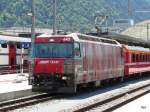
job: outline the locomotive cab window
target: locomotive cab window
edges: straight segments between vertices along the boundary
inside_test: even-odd
[[[51,43],[38,43],[34,44],[34,47],[32,51],[33,57],[44,58],[71,58],[73,54],[73,44],[71,43],[59,43],[51,42],[53,43],[49,42]]]
[[[80,46],[79,43],[75,43],[74,46],[74,54],[75,58],[80,58],[81,56],[80,50]]]

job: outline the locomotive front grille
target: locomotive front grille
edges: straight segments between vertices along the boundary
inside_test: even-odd
[[[57,74],[53,75],[45,74],[40,75],[42,74],[38,74],[34,76],[34,80],[35,84],[42,84],[40,85],[47,84],[52,84],[50,83],[55,82],[59,81],[58,75]]]
[[[65,86],[69,86],[72,82],[70,79],[72,78],[68,78],[68,80],[64,80],[62,76],[62,78],[59,77],[59,74],[37,74],[32,77],[34,77],[32,83],[33,85],[38,86],[51,86],[56,87]]]

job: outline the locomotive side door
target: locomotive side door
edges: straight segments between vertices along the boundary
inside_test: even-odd
[[[75,81],[76,83],[80,83],[83,70],[83,67],[81,55],[81,44],[79,43],[74,43],[74,55],[75,63],[74,61],[75,65]]]

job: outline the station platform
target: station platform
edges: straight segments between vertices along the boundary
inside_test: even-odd
[[[33,93],[31,89],[31,85],[28,85],[28,74],[26,73],[20,74],[22,73],[18,73],[16,74],[12,74],[0,75],[0,102],[14,99],[27,96],[35,94],[36,93]]]
[[[124,106],[122,106],[122,107],[117,109],[114,111],[112,112],[150,112],[150,102],[149,104],[150,97],[150,93],[147,94],[129,103]]]
[[[0,94],[3,93],[5,93],[15,91],[23,90],[27,89],[31,89],[31,85],[28,85],[28,74],[26,73],[22,73],[24,74],[17,73],[19,74],[12,74],[0,75]]]

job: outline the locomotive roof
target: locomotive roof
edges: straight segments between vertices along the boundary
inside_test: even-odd
[[[46,38],[57,37],[55,38],[60,37],[72,37],[74,41],[78,41],[77,42],[81,41],[85,41],[98,42],[102,43],[109,44],[117,45],[121,47],[121,44],[117,41],[113,39],[111,39],[100,37],[88,35],[79,33],[70,33],[72,34],[64,35],[51,35],[43,34],[36,37],[39,38],[44,38],[45,37]]]
[[[13,42],[31,42],[31,39],[29,38],[18,37],[12,36],[0,35],[0,41]]]
[[[138,46],[130,46],[126,45],[125,47],[129,50],[136,51],[141,51],[150,52],[150,48],[146,48]]]
[[[115,44],[121,46],[121,45],[118,41],[111,39],[99,37],[95,36],[87,35],[79,33],[72,33],[67,36],[69,36],[73,37],[74,40],[77,41],[85,40],[90,41],[100,42],[102,43]]]

